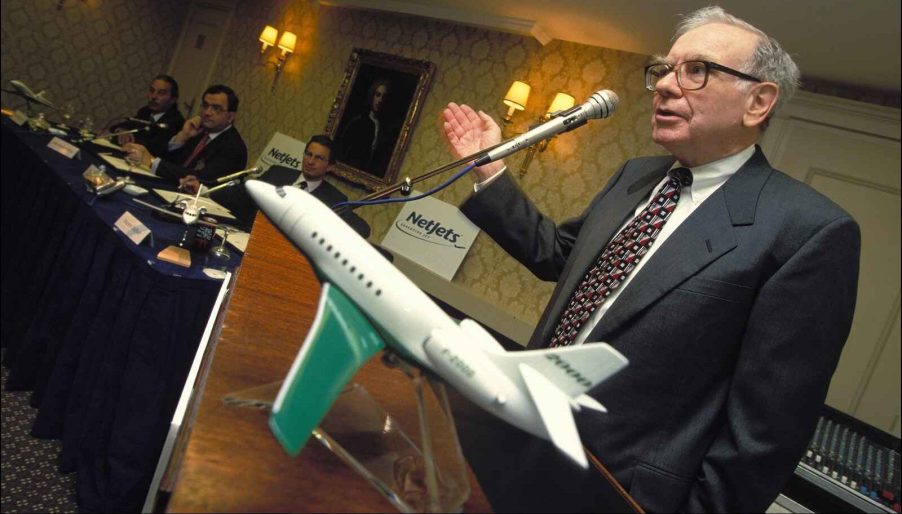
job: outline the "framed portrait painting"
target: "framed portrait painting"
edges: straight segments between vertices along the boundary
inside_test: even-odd
[[[372,190],[378,190],[393,184],[396,180],[411,133],[422,107],[435,70],[434,64],[428,61],[417,60],[356,48],[351,53],[344,77],[330,111],[325,131],[335,142],[336,164],[332,170],[336,175]]]

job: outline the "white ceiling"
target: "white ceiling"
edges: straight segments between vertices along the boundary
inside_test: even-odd
[[[902,13],[900,0],[720,0],[717,4],[776,38],[793,55],[802,71],[803,78],[893,92],[900,92],[900,20]],[[713,3],[704,0],[321,0],[324,5],[368,8],[436,18],[531,36],[544,43],[556,39],[649,55],[667,52],[678,16]]]

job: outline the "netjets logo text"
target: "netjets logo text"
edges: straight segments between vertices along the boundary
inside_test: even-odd
[[[429,243],[452,247],[460,249],[466,248],[457,244],[462,235],[436,221],[427,218],[414,211],[405,219],[396,222],[396,226],[402,233]]]

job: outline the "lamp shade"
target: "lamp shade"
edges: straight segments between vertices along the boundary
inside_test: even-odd
[[[575,98],[568,94],[560,92],[558,92],[549,107],[547,113],[550,114],[569,109],[575,105]]]
[[[529,96],[530,90],[531,89],[529,85],[520,81],[514,81],[504,98],[503,103],[512,109],[520,110],[524,110]]]
[[[263,43],[264,47],[269,46],[275,46],[278,33],[277,29],[271,26],[267,25],[260,34],[259,41]]]
[[[283,54],[293,53],[295,49],[296,42],[297,36],[293,33],[288,31],[284,31],[278,45],[278,46],[283,52]]]

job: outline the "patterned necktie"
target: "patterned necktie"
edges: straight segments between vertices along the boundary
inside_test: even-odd
[[[622,284],[648,251],[660,232],[662,227],[676,207],[683,186],[689,186],[692,182],[691,170],[685,168],[677,168],[669,171],[669,178],[648,205],[622,230],[608,244],[575,290],[553,335],[549,347],[572,345],[576,337],[582,327],[589,319],[598,306]]]
[[[183,167],[189,168],[190,166],[210,140],[209,134],[205,134],[203,138],[200,140],[186,160],[183,163]]]

